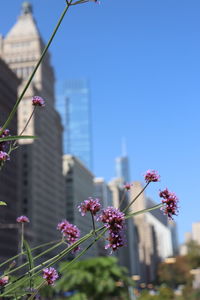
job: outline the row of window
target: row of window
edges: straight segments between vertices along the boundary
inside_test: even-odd
[[[32,65],[31,67],[27,67],[14,69],[13,70],[19,78],[25,78],[33,71],[34,67]]]

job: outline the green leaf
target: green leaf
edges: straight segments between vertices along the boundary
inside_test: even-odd
[[[6,202],[2,201],[0,201],[0,206],[3,205],[1,206],[6,206],[7,205]]]
[[[27,241],[25,240],[23,241],[24,245],[24,246],[26,250],[26,254],[29,265],[29,270],[33,269],[34,267],[34,262],[32,254],[31,249]],[[31,277],[33,273],[32,271],[30,274],[30,288],[34,287],[33,286],[33,278],[31,278]]]
[[[127,219],[131,217],[132,216],[134,216],[148,212],[162,207],[163,206],[162,202],[161,204],[156,205],[150,208],[144,209],[133,213],[129,214],[125,217]]]
[[[35,136],[21,135],[23,136],[9,136],[1,138],[0,137],[0,142],[7,141],[11,141],[21,139],[36,139],[39,137]]]

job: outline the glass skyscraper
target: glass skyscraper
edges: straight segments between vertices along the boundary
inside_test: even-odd
[[[91,128],[91,113],[90,96],[88,84],[87,80],[67,80],[63,82],[58,82],[56,90],[57,90],[57,100],[56,107],[60,114],[62,119],[63,129],[63,150],[64,154],[71,154],[79,158],[85,165],[88,169],[92,170],[92,151]]]

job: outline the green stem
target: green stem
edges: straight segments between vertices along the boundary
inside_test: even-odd
[[[145,209],[135,212],[132,213],[125,216],[125,219],[128,219],[134,216],[148,212],[162,207],[163,205],[163,203],[159,204],[158,204],[150,208]]]
[[[64,243],[63,242],[62,240],[61,242],[60,242],[57,244],[46,250],[34,257],[33,256],[33,260],[35,260],[41,257],[46,254],[55,249]],[[26,266],[30,263],[27,262],[23,264],[8,272],[4,274],[6,276],[11,274],[12,273],[13,273]],[[33,271],[33,269],[29,270],[32,271]]]
[[[119,208],[118,206],[119,210],[121,206],[125,199],[126,194],[126,190],[124,189],[121,200],[119,204]]]
[[[126,212],[128,209],[138,198],[144,191],[146,189],[150,182],[147,182],[143,189],[139,192],[137,196],[129,203],[123,211],[124,212]]]
[[[30,280],[30,277],[26,278],[24,278],[28,275],[29,276],[31,275],[33,271],[40,269],[44,267],[48,267],[54,264],[65,256],[71,251],[78,246],[83,242],[90,238],[93,234],[93,231],[87,234],[72,245],[66,249],[62,251],[58,254],[46,261],[33,268],[25,273],[15,280],[11,282],[9,282],[6,286],[6,288],[11,285],[12,285],[17,282],[20,281],[20,284],[25,282],[26,281]],[[7,294],[11,291],[13,291],[16,287],[16,286],[13,288],[7,289],[5,293],[2,294],[2,296],[6,295]],[[42,271],[40,270],[38,271],[32,275],[32,277],[37,275]],[[96,231],[102,230],[103,226],[102,228],[100,228]],[[0,289],[1,291],[1,287]]]
[[[26,254],[28,252],[24,251],[23,253],[20,253],[10,258],[4,262],[0,264],[0,268],[11,261],[15,260],[17,258],[22,254]],[[60,240],[56,241],[53,241],[46,243],[40,245],[31,249],[31,251],[33,251],[39,249],[43,247],[48,246],[52,244],[54,244],[60,242]]]
[[[21,229],[21,255],[23,253],[23,249],[24,239],[24,224],[22,221],[21,226],[22,224]]]
[[[40,285],[36,288],[36,291],[27,299],[29,300],[33,300],[36,295],[37,295],[39,291],[46,283],[45,279],[44,281],[42,281]]]
[[[63,12],[60,17],[58,22],[54,29],[52,34],[39,59],[36,65],[27,82],[22,92],[16,102],[6,121],[2,127],[0,131],[0,136],[3,132],[5,128],[6,129],[10,123],[13,118],[13,117],[17,110],[18,106],[21,101],[31,82],[33,78],[43,59],[47,51],[50,46],[55,35],[62,21],[72,2],[72,0],[66,5],[66,6]]]
[[[88,239],[94,234],[93,231],[87,234],[72,245],[65,250],[60,253],[52,258],[28,271],[24,274],[12,282],[8,283],[6,286],[6,290],[5,292],[1,294],[1,296],[5,296],[9,294],[9,293],[13,291],[21,285],[26,283],[26,282],[30,280],[30,277],[25,277],[31,275],[31,277],[34,277],[41,273],[42,269],[44,266],[48,268],[49,267],[53,265],[59,261],[64,257],[72,250]],[[102,233],[98,235],[91,244],[80,253],[74,260],[76,260],[88,250],[107,230],[108,229],[103,226],[95,231],[98,232],[104,229]],[[39,270],[33,274],[31,273],[36,270],[39,269],[41,270]],[[19,281],[19,285],[12,285],[14,284]],[[7,289],[10,285],[11,285],[11,287]],[[46,264],[49,263],[48,265]]]
[[[79,258],[88,251],[88,249],[92,247],[94,243],[98,241],[104,234],[108,229],[104,227],[104,229],[101,234],[100,234],[97,236],[96,237],[86,248],[79,253],[80,254],[76,256],[66,267],[67,268],[63,268],[62,271],[63,271],[69,268],[69,266],[70,266]]]
[[[92,223],[93,227],[93,231],[95,234],[96,235],[97,235],[95,227],[94,215],[93,215],[91,211]]]
[[[23,136],[22,135],[26,129],[32,118],[36,110],[37,106],[34,106],[33,110],[31,114],[24,127],[19,135],[19,136]],[[12,150],[10,151],[14,150],[13,147],[14,149],[17,143],[17,139],[16,142],[15,140],[12,146],[11,145]]]

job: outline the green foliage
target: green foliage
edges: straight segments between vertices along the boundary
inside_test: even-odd
[[[192,277],[190,273],[190,268],[191,270],[189,263],[188,258],[184,256],[177,256],[176,258],[176,262],[173,264],[161,263],[159,266],[158,270],[158,274],[159,282],[162,283],[166,283],[169,287],[174,288],[179,285],[181,284],[185,284],[192,281]]]
[[[187,257],[191,268],[193,269],[198,268],[200,267],[200,245],[198,245],[198,243],[194,241],[190,241],[187,245],[188,251]]]
[[[125,268],[118,266],[116,257],[98,257],[76,262],[66,272],[65,269],[69,263],[67,262],[60,264],[60,273],[62,274],[56,285],[56,289],[63,292],[72,290],[76,290],[84,294],[89,298],[91,297],[95,300],[106,299],[106,297],[117,295],[121,295],[126,289],[128,285],[132,284],[132,280],[127,276],[127,272]]]

